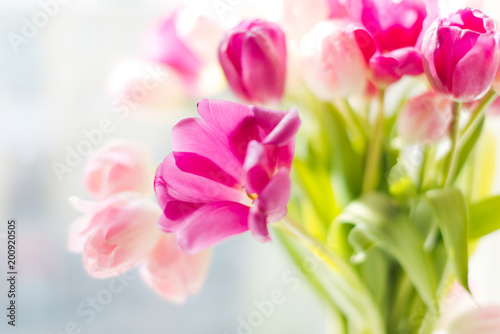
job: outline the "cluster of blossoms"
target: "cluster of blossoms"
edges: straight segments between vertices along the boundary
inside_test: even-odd
[[[89,157],[85,170],[86,187],[97,201],[92,202],[73,197],[69,199],[74,207],[86,215],[71,225],[68,248],[74,252],[83,253],[83,264],[89,275],[95,278],[108,278],[122,274],[139,265],[141,278],[169,302],[182,303],[190,295],[198,292],[201,288],[207,273],[211,255],[210,250],[194,254],[185,254],[178,249],[173,235],[161,233],[155,225],[162,214],[156,203],[146,196],[151,192],[148,186],[150,184],[152,159],[146,149],[128,141],[117,141],[108,145]]]
[[[412,96],[405,96],[392,122],[398,140],[406,144],[430,145],[450,139],[451,149],[445,160],[435,165],[446,170],[429,183],[421,172],[417,193],[453,185],[459,172],[457,151],[464,148],[457,142],[460,134],[460,109],[462,105],[471,110],[469,123],[463,131],[469,139],[467,130],[476,128],[486,109],[495,112],[495,88],[500,87],[500,33],[494,20],[479,10],[467,7],[446,13],[443,0],[316,0],[304,8],[304,1],[284,0],[282,17],[276,22],[259,19],[246,19],[226,32],[217,22],[188,8],[177,11],[154,29],[147,38],[145,63],[161,66],[170,74],[165,87],[158,92],[175,101],[180,86],[185,96],[213,95],[223,87],[219,80],[223,74],[231,91],[241,103],[206,98],[198,102],[199,117],[184,118],[172,128],[172,150],[158,167],[154,179],[154,189],[159,207],[146,197],[151,185],[143,152],[126,144],[107,147],[90,158],[86,171],[87,189],[101,202],[89,203],[73,198],[73,205],[89,215],[73,229],[70,248],[84,253],[84,266],[93,277],[108,277],[128,270],[142,263],[141,274],[151,286],[169,300],[181,301],[200,288],[207,270],[211,247],[229,237],[248,231],[260,242],[270,241],[268,225],[286,219],[292,191],[291,173],[295,155],[295,140],[302,122],[296,107],[282,107],[296,103],[312,110],[318,105],[341,110],[338,115],[355,134],[342,137],[355,142],[359,133],[362,144],[348,146],[365,166],[349,165],[344,161],[326,163],[332,171],[337,164],[344,164],[341,183],[347,184],[347,194],[327,211],[340,211],[326,219],[328,225],[351,202],[372,192],[385,192],[399,200],[402,194],[380,181],[383,145],[385,115],[383,99],[387,91],[407,76],[425,88]],[[475,324],[462,327],[463,319],[452,321],[445,326],[455,333],[472,333],[489,321],[497,325],[500,317],[497,307],[472,311],[467,317]],[[121,69],[118,94],[138,104],[133,92],[138,73]],[[366,102],[368,113],[365,117],[351,107],[350,102]],[[363,184],[354,180],[350,185],[347,175],[359,166]],[[378,98],[377,121],[372,125],[370,114]],[[425,287],[409,277],[425,301]],[[301,110],[304,120],[318,117],[318,123],[324,121],[317,111],[313,118]],[[497,329],[485,325],[483,333],[493,333]],[[373,247],[373,234],[362,240]],[[310,167],[313,171],[322,160],[318,157]],[[445,247],[449,246],[448,235],[442,230]],[[301,10],[308,9],[309,17],[301,18]],[[455,249],[451,249],[448,260],[455,260]],[[308,105],[299,99],[315,101]],[[348,108],[338,108],[344,101]],[[425,171],[427,161],[419,167]],[[344,155],[339,160],[351,158]]]

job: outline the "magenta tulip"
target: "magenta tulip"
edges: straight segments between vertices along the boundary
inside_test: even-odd
[[[479,99],[485,95],[491,87],[500,65],[499,33],[497,32],[495,22],[478,10],[466,8],[444,18],[437,19],[426,33],[422,47],[425,73],[433,88],[457,101],[466,102],[471,102]]]
[[[275,111],[254,106],[248,107],[237,103],[218,100],[201,100],[198,105],[198,111],[201,117],[184,119],[174,126],[172,137],[173,153],[169,154],[158,168],[155,179],[155,192],[163,214],[159,222],[161,231],[174,233],[182,251],[193,252],[203,249],[231,236],[250,230],[255,238],[262,242],[269,240],[267,224],[278,221],[286,215],[291,186],[289,175],[294,153],[295,135],[301,123],[295,108],[289,112]]]
[[[273,23],[258,19],[243,21],[225,35],[219,47],[219,60],[228,82],[235,95],[246,102],[264,104],[276,104],[281,100],[284,90],[286,71],[286,46],[284,33],[279,26]]]
[[[363,35],[360,28],[356,35],[364,37],[358,43],[369,65],[372,80],[378,87],[384,87],[397,81],[407,75],[419,75],[423,73],[422,57],[420,51],[420,43],[426,29],[437,15],[437,2],[433,0],[403,0],[399,1],[385,0],[354,0],[346,2],[350,11],[351,19],[367,30]]]

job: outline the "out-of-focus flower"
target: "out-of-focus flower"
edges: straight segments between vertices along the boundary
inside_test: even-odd
[[[206,88],[214,91],[223,87],[219,78],[217,59],[217,47],[224,29],[213,19],[201,12],[195,7],[186,7],[175,12],[163,21],[146,37],[146,56],[148,60],[168,66],[180,75],[191,94],[207,93]],[[203,77],[209,74],[212,78],[211,88],[205,85],[206,81]]]
[[[286,72],[286,46],[284,33],[277,24],[258,19],[256,20],[245,20],[226,34],[219,46],[219,60],[232,91],[241,99],[249,103],[268,104],[276,104],[280,102],[284,92]]]
[[[301,62],[302,74],[305,82],[309,88],[319,99],[326,100],[332,100],[339,97],[346,97],[350,95],[364,92],[367,82],[367,71],[363,54],[358,45],[355,34],[345,28],[345,24],[339,21],[331,21],[320,22],[313,28],[311,32],[302,39],[301,44]]]
[[[108,91],[115,104],[115,108],[126,108],[126,110],[132,110],[136,108],[145,108],[159,110],[172,109],[182,104],[187,97],[188,93],[182,78],[176,71],[164,65],[158,63],[139,61],[125,61],[115,66],[108,79]],[[124,113],[123,116],[128,116],[128,113]]]
[[[93,278],[108,278],[126,272],[141,262],[157,243],[161,236],[156,223],[162,212],[153,201],[143,198],[137,193],[121,193],[108,199],[98,202],[88,202],[75,197],[70,199],[75,208],[86,213],[86,217],[77,221],[71,229],[69,239],[69,247],[71,251],[83,252],[83,262],[86,270]]]
[[[479,99],[485,95],[491,87],[500,65],[499,35],[497,31],[495,22],[478,10],[465,8],[444,18],[437,19],[426,33],[422,47],[425,72],[433,88],[455,100],[463,102],[471,102]]]
[[[85,168],[85,179],[87,188],[94,197],[98,199],[102,199],[121,192],[130,191],[142,193],[146,193],[152,189],[150,184],[152,165],[152,160],[148,151],[144,148],[132,142],[126,141],[117,141],[107,145],[101,149],[95,152],[88,158]]]
[[[492,305],[479,309],[471,310],[457,317],[457,318],[450,326],[445,333],[462,334],[495,334],[499,332],[500,326],[500,306],[496,305]]]
[[[500,68],[493,82],[492,88],[498,93],[500,93]]]
[[[371,70],[371,79],[377,86],[384,87],[397,81],[406,75],[418,75],[423,73],[420,45],[423,33],[437,15],[437,2],[433,0],[403,0],[399,1],[385,0],[355,0],[346,2],[352,21],[356,22],[363,26],[369,33],[371,41],[365,39],[361,47]]]
[[[473,298],[465,289],[457,284],[455,284],[442,301],[441,304],[441,315],[437,322],[434,334],[492,334],[497,333],[500,326],[500,305],[489,305],[479,308],[476,301]]]
[[[442,95],[432,91],[411,99],[407,102],[398,118],[398,135],[406,141],[413,143],[435,142],[443,138],[448,134],[452,118],[452,102]]]
[[[312,0],[308,1],[298,0],[283,0],[279,2],[281,6],[280,15],[277,21],[286,33],[287,37],[290,37],[296,40],[299,40],[314,27],[317,22],[328,19],[328,3],[324,0]]]
[[[156,246],[149,255],[144,265],[141,267],[140,272],[142,277],[148,285],[165,299],[171,302],[178,303],[184,303],[189,296],[199,292],[205,280],[209,267],[212,250],[210,249],[193,254],[187,254],[180,251],[173,235],[168,234],[164,234]]]
[[[301,123],[295,108],[289,112],[275,111],[254,106],[249,107],[236,103],[218,100],[201,100],[197,106],[201,118],[188,118],[180,121],[173,129],[172,140],[173,153],[169,154],[158,168],[155,179],[155,192],[163,214],[159,222],[160,228],[165,232],[174,232],[178,243],[183,251],[194,252],[208,247],[230,236],[250,230],[255,238],[263,242],[269,240],[267,224],[278,221],[286,215],[290,191],[290,170],[294,153],[295,135]]]
[[[344,18],[348,18],[350,14],[347,8],[347,1],[341,0],[326,0],[329,10],[329,18],[335,19]]]

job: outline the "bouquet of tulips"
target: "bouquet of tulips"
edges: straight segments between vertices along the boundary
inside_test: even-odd
[[[182,104],[194,109],[196,99],[199,116],[181,119],[172,129],[171,149],[152,175],[150,150],[129,141],[114,141],[91,155],[86,163],[85,182],[96,202],[72,198],[73,205],[88,215],[71,226],[69,249],[83,253],[84,266],[92,277],[103,278],[118,275],[138,266],[145,282],[167,300],[180,303],[200,289],[208,270],[212,246],[238,234],[249,233],[260,243],[280,241],[324,302],[332,317],[331,333],[381,334],[408,333],[500,333],[500,306],[471,307],[458,316],[445,316],[450,305],[472,298],[467,265],[480,238],[500,228],[500,196],[492,196],[496,144],[487,122],[500,110],[495,89],[500,87],[500,32],[495,21],[477,8],[452,9],[449,2],[433,0],[284,0],[279,16],[247,19],[228,29],[214,19],[189,7],[176,11],[147,35],[144,59],[122,65],[113,76],[114,89],[125,103],[146,109],[173,110]],[[145,64],[162,67],[168,78],[147,95],[138,84],[138,69]],[[226,83],[238,102],[223,96]]]

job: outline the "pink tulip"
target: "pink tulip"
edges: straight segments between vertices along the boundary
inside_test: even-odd
[[[158,168],[155,178],[155,192],[163,214],[159,222],[160,228],[165,232],[173,232],[182,251],[196,252],[231,236],[249,230],[256,239],[262,242],[269,240],[267,224],[278,221],[286,215],[291,186],[289,175],[294,153],[294,137],[301,123],[295,107],[289,112],[275,111],[254,106],[249,107],[236,103],[218,100],[201,100],[197,106],[201,118],[189,118],[181,120],[173,129],[172,138],[173,153],[169,154]]]
[[[204,72],[209,71],[217,65],[217,47],[223,32],[222,28],[217,22],[194,7],[186,7],[178,10],[168,17],[152,30],[147,37],[145,47],[146,57],[148,61],[156,62],[172,68],[184,81],[190,93],[196,95],[201,88],[199,81]]]
[[[246,102],[264,104],[278,104],[284,93],[286,70],[286,46],[284,33],[279,26],[273,23],[258,19],[256,20],[245,20],[226,34],[219,47],[219,60],[228,82],[234,94]]]
[[[404,0],[400,1],[386,0],[361,0],[361,8],[360,19],[364,26],[372,35],[381,53],[388,52],[408,47],[415,47],[424,26],[424,21],[427,15],[426,0]]]
[[[461,334],[495,334],[499,333],[500,327],[500,306],[496,305],[491,305],[478,309],[474,309],[459,315],[451,325],[447,329],[446,333]]]
[[[148,285],[161,296],[168,301],[180,304],[184,303],[189,296],[196,294],[200,291],[205,280],[209,267],[212,250],[210,249],[194,254],[187,254],[180,251],[173,235],[168,234],[164,234],[156,246],[149,255],[145,263],[140,270],[141,276]]]
[[[98,199],[102,199],[121,192],[128,191],[132,191],[142,193],[146,193],[152,189],[150,184],[152,164],[152,159],[146,149],[132,142],[124,141],[118,141],[108,145],[92,154],[87,161],[85,168],[85,177],[87,188],[93,196]]]
[[[435,92],[431,91],[411,99],[407,102],[398,119],[398,133],[400,137],[409,142],[416,143],[434,142],[444,138],[448,134],[452,117],[452,104],[447,98]]]
[[[426,29],[438,14],[437,0],[404,0],[400,1],[384,0],[346,0],[344,5],[349,9],[351,20],[361,25],[366,30],[362,42],[358,41],[369,66],[371,74],[371,81],[380,87],[385,87],[399,80],[406,75],[419,75],[423,73],[423,68],[420,50],[421,39]]]
[[[364,92],[367,82],[367,72],[364,55],[358,45],[356,35],[352,30],[346,29],[344,22],[331,20],[320,22],[301,40],[301,64],[303,78],[308,87],[316,97],[322,100],[332,100],[339,97],[343,97]]]
[[[125,272],[136,266],[139,262],[143,261],[159,240],[161,235],[157,228],[157,222],[162,212],[155,203],[148,199],[141,198],[139,194],[133,193],[122,193],[101,202],[88,202],[74,197],[70,200],[77,209],[87,214],[85,218],[77,221],[70,231],[69,248],[74,251],[83,252],[83,262],[86,270],[93,278],[108,278]]]
[[[444,18],[437,19],[426,33],[422,48],[424,59],[424,68],[428,79],[434,89],[458,101],[465,102],[471,102],[479,99],[485,95],[491,87],[500,65],[499,35],[497,31],[495,22],[478,10],[466,8]]]

